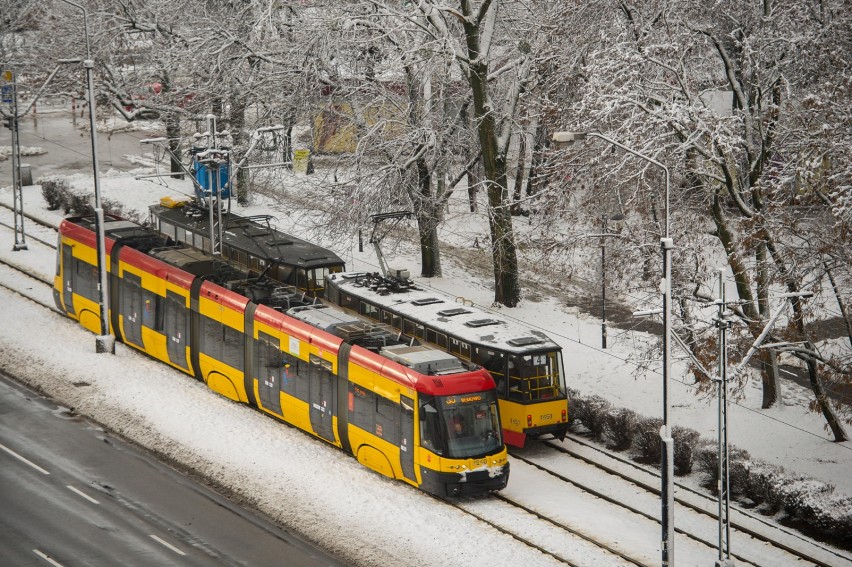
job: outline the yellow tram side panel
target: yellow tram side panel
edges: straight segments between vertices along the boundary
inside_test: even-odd
[[[245,391],[244,372],[233,367],[204,353],[199,353],[198,362],[204,381],[210,389],[232,400],[243,403],[248,403],[248,397]],[[220,304],[202,295],[199,299],[199,310],[200,314],[238,331],[244,335],[245,327],[243,314],[224,307]]]
[[[252,380],[253,395],[259,409],[284,421],[306,432],[313,434],[313,428],[310,421],[309,404],[283,391],[279,391],[279,402],[281,409],[281,415],[262,405],[258,381],[256,376]],[[253,339],[257,341],[260,331],[278,339],[281,351],[289,357],[299,359],[300,364],[308,365],[309,357],[309,352],[302,341],[283,332],[279,329],[256,321],[254,327],[254,334]],[[336,421],[334,425],[336,430]]]
[[[384,439],[381,431],[369,431],[349,423],[349,438],[353,453],[363,465],[391,478],[401,480],[417,487],[422,481],[419,469],[415,459],[415,467],[416,483],[404,476],[401,465],[401,454],[399,446]],[[395,404],[400,404],[400,394],[404,393],[408,397],[416,400],[416,396],[414,391],[365,368],[349,363],[349,380],[357,386],[378,395]],[[420,438],[418,430],[419,425],[415,419],[414,439]],[[347,407],[340,411],[348,411]]]
[[[67,314],[77,320],[81,326],[95,334],[100,334],[101,326],[100,307],[98,301],[88,299],[74,292],[72,298],[74,314],[69,314],[67,304],[65,308]],[[71,238],[63,237],[62,243],[71,247],[73,257],[86,263],[93,270],[97,270],[97,254],[96,249],[85,245]],[[57,281],[60,297],[64,297],[63,293],[65,270],[72,268],[63,265],[61,277]],[[107,258],[106,262],[107,270],[109,270],[109,262]],[[94,278],[97,279],[97,273]]]
[[[534,403],[526,404],[504,399],[498,399],[498,405],[502,427],[506,430],[523,433],[528,429],[565,423],[562,419],[562,412],[567,411],[568,401],[564,398],[551,401],[539,401]]]

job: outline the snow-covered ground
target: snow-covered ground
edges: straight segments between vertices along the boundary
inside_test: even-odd
[[[0,365],[11,368],[56,398],[150,448],[201,470],[221,486],[240,487],[240,497],[350,560],[365,565],[436,565],[487,561],[493,565],[548,565],[552,560],[522,547],[517,542],[399,483],[389,481],[359,466],[354,459],[305,435],[219,397],[187,377],[119,345],[115,357],[94,354],[94,337],[70,322],[3,291],[3,324],[0,328]],[[833,444],[820,416],[807,411],[810,392],[792,383],[784,384],[784,404],[772,410],[761,410],[759,384],[747,387],[743,399],[730,407],[730,441],[758,458],[836,485],[839,489],[852,494],[852,443]],[[599,349],[600,321],[566,308],[548,297],[499,313],[543,329],[564,348],[569,385],[585,394],[599,394],[613,403],[652,417],[661,413],[661,373],[653,371],[637,376],[626,361],[634,342],[650,340],[639,333],[624,334],[605,351]],[[191,192],[188,181],[135,180],[133,172],[114,170],[101,175],[103,198],[124,203],[127,210],[145,211],[162,196],[178,196]],[[684,369],[676,364],[671,392],[673,424],[693,427],[708,439],[716,439],[716,402],[698,397],[684,376]],[[487,280],[472,277],[454,262],[444,262],[444,277],[420,283],[487,307],[494,297]],[[36,273],[50,278],[56,265],[52,252],[32,241],[26,252],[11,252],[11,241],[0,245],[2,257],[30,267]],[[280,204],[255,194],[251,206],[235,208],[240,214],[278,214],[280,229],[300,235],[299,215],[279,215]],[[336,250],[353,270],[377,270],[372,251],[359,252],[354,242],[348,250]],[[46,209],[38,188],[24,188],[26,211],[57,224],[61,216]],[[415,274],[419,263],[417,249],[410,245],[395,246],[392,264],[409,266]],[[285,176],[281,187],[296,194],[306,181],[316,182],[317,177]],[[74,177],[75,184],[91,187],[91,174],[82,172]],[[0,201],[12,203],[11,187],[0,188]],[[458,226],[447,231],[459,234],[471,228]],[[21,286],[37,289],[32,283],[20,282]],[[535,495],[536,486],[522,487]],[[4,230],[3,242],[12,234]]]

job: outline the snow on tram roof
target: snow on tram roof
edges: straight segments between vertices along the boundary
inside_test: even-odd
[[[562,350],[560,346],[542,332],[514,321],[507,320],[468,303],[458,303],[424,289],[409,281],[399,290],[391,291],[371,285],[380,280],[379,275],[363,272],[344,272],[330,275],[331,285],[354,296],[365,299],[374,304],[385,307],[413,320],[435,327],[435,322],[439,321],[441,329],[469,343],[516,353]]]

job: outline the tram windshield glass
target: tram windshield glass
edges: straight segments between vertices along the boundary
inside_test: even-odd
[[[503,444],[497,406],[496,396],[493,390],[460,395],[435,397],[421,396],[420,411],[420,428],[421,446],[439,455],[454,458],[476,458],[499,450]]]
[[[522,402],[546,400],[566,396],[566,391],[560,351],[552,351],[534,354],[522,354],[510,355],[508,363],[508,399]]]

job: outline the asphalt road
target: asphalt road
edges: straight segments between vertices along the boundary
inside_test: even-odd
[[[5,566],[187,566],[341,566],[345,564],[237,505],[104,431],[100,427],[43,398],[0,374],[0,565]]]

